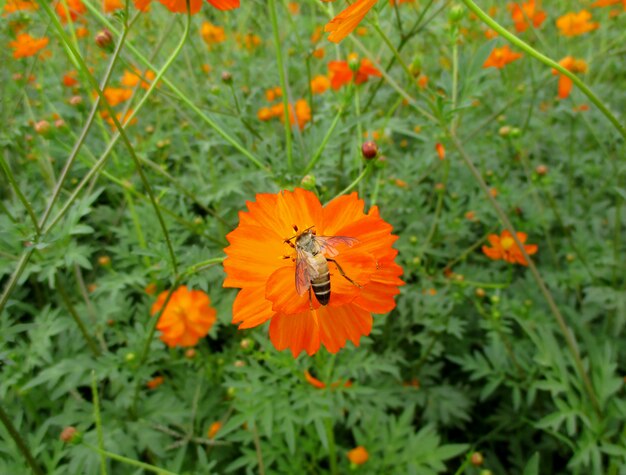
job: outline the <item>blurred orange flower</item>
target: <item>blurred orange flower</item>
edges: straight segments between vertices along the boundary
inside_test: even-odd
[[[360,84],[366,82],[370,76],[381,77],[382,73],[377,69],[369,59],[363,58],[359,65],[355,76],[355,72],[348,61],[330,61],[328,65],[331,87],[336,90],[349,83],[354,79],[355,84]]]
[[[13,57],[16,59],[33,56],[46,47],[49,41],[48,37],[36,38],[27,33],[21,33],[17,35],[16,40],[9,42],[9,46],[13,49]]]
[[[591,3],[591,7],[596,8],[611,6],[622,4],[625,11],[626,9],[626,0],[598,0],[592,4]]]
[[[568,56],[559,61],[559,65],[573,73],[586,73],[588,68],[587,64],[584,60],[575,58],[571,56]],[[558,70],[552,68],[552,74],[555,75],[559,74],[558,91],[558,98],[563,99],[569,97],[573,84],[571,79],[563,74],[560,74]]]
[[[152,379],[146,383],[147,388],[151,390],[155,389],[164,383],[164,377],[162,376],[157,376]]]
[[[590,22],[592,16],[591,13],[585,10],[582,10],[577,13],[570,12],[558,18],[556,24],[562,36],[576,36],[581,35],[599,28],[599,23],[595,22]]]
[[[84,5],[81,0],[66,0],[67,6],[67,10],[72,22],[76,21],[77,19],[87,11]],[[68,22],[67,21],[66,9],[64,3],[59,1],[56,5],[56,11],[62,23]]]
[[[70,87],[70,88],[75,86],[78,84],[78,80],[76,79],[77,73],[75,70],[74,70],[67,72],[63,77],[62,82],[65,87]]]
[[[124,3],[120,0],[103,0],[103,11],[106,13],[111,13],[124,8]]]
[[[482,246],[483,253],[493,260],[504,260],[510,263],[516,263],[527,266],[528,264],[522,252],[511,235],[508,230],[503,230],[500,236],[492,234],[487,237],[492,247]],[[527,238],[527,234],[522,232],[517,232],[517,237],[524,246],[525,251],[529,255],[535,254],[538,250],[538,246],[533,244],[529,245],[525,245]]]
[[[377,0],[357,0],[341,12],[326,25],[324,31],[331,32],[328,39],[333,42],[338,43],[354,30],[373,6],[376,4]],[[322,0],[326,1],[330,0]]]
[[[492,67],[500,69],[504,67],[511,62],[515,61],[523,56],[521,53],[516,53],[512,51],[508,45],[506,45],[500,48],[494,48],[487,59],[483,64],[483,68],[487,68]]]
[[[523,32],[527,30],[531,21],[535,29],[536,28],[540,27],[547,17],[545,12],[536,8],[535,4],[535,0],[529,0],[526,2],[521,4],[517,3],[513,3],[508,5],[516,31]]]
[[[157,0],[173,13],[187,13],[187,0]],[[229,10],[239,8],[240,4],[240,0],[207,0],[212,6],[220,10]],[[198,13],[202,6],[202,0],[190,0],[190,12],[192,15]]]
[[[399,293],[398,287],[404,284],[400,277],[403,269],[394,262],[397,251],[391,247],[397,237],[391,234],[391,226],[381,219],[377,207],[373,207],[368,214],[363,213],[364,203],[355,193],[334,199],[323,208],[315,193],[297,188],[293,192],[285,191],[275,194],[257,194],[255,202],[247,202],[249,212],[240,212],[240,225],[226,236],[230,244],[225,250],[224,268],[227,275],[223,287],[241,288],[233,304],[233,323],[238,323],[240,329],[253,328],[270,320],[269,332],[271,341],[278,350],[290,349],[295,358],[303,351],[310,355],[316,353],[322,344],[330,353],[335,353],[350,340],[357,347],[361,337],[370,333],[372,325],[371,312],[387,313],[395,307],[394,296]],[[337,236],[345,237],[320,251],[328,258],[333,258],[335,262],[328,262],[331,293],[328,303],[323,306],[316,297],[305,290],[307,274],[299,272],[300,280],[297,285],[296,252],[290,244],[312,228],[319,238]]]
[[[138,83],[144,89],[149,89],[151,82],[155,79],[156,75],[154,72],[149,70],[142,76],[141,72],[134,68],[133,71],[125,70],[121,80],[121,84],[126,87],[131,88],[135,87]]]
[[[265,96],[267,100],[267,101],[272,102],[278,98],[282,97],[282,89],[279,86],[265,90]]]
[[[31,0],[7,0],[3,8],[4,12],[3,16],[20,11],[36,11],[39,7],[35,2]]]
[[[134,0],[134,4],[137,9],[143,12],[145,12],[149,11],[150,7],[151,0]]]
[[[306,381],[312,386],[318,389],[324,389],[327,385],[318,379],[312,376],[308,370],[305,370],[304,374],[305,378]]]
[[[190,290],[185,286],[181,286],[173,292],[169,301],[160,316],[156,328],[161,331],[160,339],[170,347],[180,346],[185,347],[195,346],[200,338],[206,336],[216,320],[216,310],[210,306],[209,296],[205,292],[198,290]],[[154,315],[162,309],[168,294],[165,290],[157,298],[151,309],[151,314]]]
[[[103,92],[105,98],[111,107],[114,107],[121,103],[126,101],[132,97],[133,91],[129,89],[109,87],[106,87]]]
[[[220,421],[216,421],[211,424],[207,432],[207,438],[212,439],[214,439],[221,428],[222,427],[222,423]]]
[[[317,75],[312,79],[310,84],[311,88],[313,94],[322,94],[327,91],[330,86],[330,81],[328,77],[323,75]]]
[[[365,463],[369,459],[369,455],[366,449],[362,446],[358,446],[347,453],[347,456],[351,463],[357,465],[361,465]]]
[[[289,120],[291,125],[293,125],[297,119],[298,126],[300,130],[303,130],[306,124],[311,121],[311,111],[310,107],[308,103],[305,99],[298,99],[295,104],[295,118],[294,115],[294,106],[290,104],[289,107]],[[284,113],[282,113],[282,104],[280,104],[281,108],[281,112],[278,116],[281,121],[284,121]]]
[[[201,35],[205,43],[209,46],[215,44],[224,42],[226,37],[223,27],[217,26],[205,21],[202,25],[201,30]]]

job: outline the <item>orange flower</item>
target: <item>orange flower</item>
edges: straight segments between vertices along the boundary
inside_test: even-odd
[[[215,421],[217,422],[212,423],[209,428],[207,432],[207,437],[210,439],[214,439],[217,434],[221,428],[223,424],[219,421]]]
[[[140,72],[136,68],[132,71],[126,69],[121,80],[121,84],[129,88],[132,88],[140,84],[140,87],[147,90],[150,86],[150,82],[152,82],[156,76],[155,73],[149,70],[142,76]]]
[[[262,107],[257,113],[257,118],[262,121],[267,121],[271,120],[274,116],[270,108],[266,107]]]
[[[366,58],[363,58],[356,72],[356,78],[355,73],[347,61],[332,61],[328,63],[328,67],[331,86],[336,91],[344,85],[348,84],[354,79],[355,84],[360,84],[366,82],[370,76],[382,77],[382,73]]]
[[[290,104],[289,107],[289,120],[291,125],[293,125],[297,119],[298,126],[300,130],[303,130],[306,124],[311,121],[311,111],[310,107],[308,103],[305,99],[298,99],[295,104],[295,119],[294,116],[294,106]],[[279,115],[280,120],[284,122],[284,112]]]
[[[224,266],[227,276],[223,286],[241,288],[233,305],[233,323],[238,323],[240,329],[252,328],[270,320],[270,339],[278,350],[290,349],[294,357],[304,351],[312,356],[323,344],[329,352],[335,353],[350,340],[357,347],[361,336],[369,334],[372,324],[371,312],[387,313],[395,307],[394,296],[399,293],[398,287],[404,284],[400,278],[403,269],[394,262],[397,251],[391,247],[397,237],[391,234],[391,226],[381,219],[377,207],[373,207],[367,215],[363,211],[364,203],[355,193],[337,198],[323,207],[314,193],[298,188],[292,192],[284,191],[277,194],[258,194],[255,202],[248,202],[248,212],[240,212],[240,225],[226,237],[231,245],[225,249],[227,255]],[[330,273],[330,295],[328,303],[323,306],[315,295],[309,293],[311,272],[296,263],[296,250],[291,246],[306,233],[310,236],[313,229],[320,238],[314,242],[324,242],[334,236],[342,236],[320,251],[328,259],[332,257],[333,261],[327,262]]]
[[[185,286],[181,286],[173,292],[167,306],[160,315],[156,328],[161,331],[160,339],[170,347],[180,346],[185,347],[195,346],[200,338],[205,337],[216,320],[216,310],[210,306],[210,300],[207,294],[199,290],[190,290]],[[161,310],[165,302],[168,292],[164,290],[158,297],[150,310],[153,316]]]
[[[278,98],[282,97],[282,90],[279,86],[265,90],[265,96],[267,100],[267,101],[272,102]]]
[[[134,4],[137,9],[143,12],[147,12],[150,8],[150,4],[151,0],[134,0]]]
[[[187,0],[157,0],[173,13],[187,13]],[[229,10],[239,8],[240,4],[240,0],[207,0],[212,6],[220,10]],[[202,6],[202,0],[190,0],[190,12],[192,15],[198,13]]]
[[[568,56],[559,61],[559,65],[573,73],[586,73],[588,68],[587,64],[584,60],[575,58],[571,56]],[[571,79],[563,74],[560,74],[556,69],[552,69],[552,74],[555,75],[559,74],[558,91],[558,98],[563,99],[569,97],[573,84]]]
[[[357,465],[361,465],[365,463],[369,459],[369,455],[366,449],[362,446],[358,446],[347,453],[347,456],[351,463]]]
[[[288,4],[288,8],[289,12],[293,15],[296,15],[300,13],[300,6],[298,3],[294,2],[289,2]]]
[[[317,75],[312,79],[310,84],[311,88],[313,94],[322,94],[327,91],[330,86],[330,81],[327,76],[321,75]]]
[[[226,38],[224,30],[222,27],[217,26],[205,21],[202,25],[201,30],[201,35],[205,43],[209,46],[215,44],[224,42]]]
[[[84,5],[81,0],[67,0],[67,10],[72,22],[76,21],[77,19],[87,11]],[[67,18],[66,9],[64,3],[59,1],[56,6],[56,11],[59,16],[62,23],[67,22]]]
[[[494,48],[487,59],[483,65],[483,68],[487,68],[492,67],[500,69],[512,62],[522,57],[522,54],[513,52],[507,44],[501,48]]]
[[[331,32],[328,39],[333,42],[338,43],[354,30],[373,6],[376,4],[377,0],[357,0],[341,12],[326,25],[324,31]]]
[[[33,56],[43,49],[48,44],[49,40],[47,37],[41,38],[35,38],[27,33],[21,33],[17,35],[16,40],[10,42],[9,45],[13,50],[13,57],[16,59]]]
[[[109,87],[106,87],[103,92],[105,98],[111,107],[114,107],[121,103],[126,101],[132,97],[133,91],[129,89]]]
[[[124,8],[124,5],[121,0],[103,0],[103,11],[106,13],[111,13]]]
[[[77,38],[84,38],[89,36],[89,30],[85,27],[80,27],[76,28],[76,34]]]
[[[425,89],[428,85],[429,80],[428,76],[424,74],[420,74],[420,75],[417,82],[420,89]]]
[[[312,386],[318,389],[324,389],[327,385],[318,379],[312,376],[308,370],[305,370],[304,375],[307,382]]]
[[[440,160],[444,160],[445,158],[445,147],[440,143],[436,143],[435,148],[437,153]]]
[[[567,36],[574,36],[581,35],[599,28],[599,23],[595,22],[590,22],[592,16],[591,13],[585,10],[582,10],[577,13],[570,12],[558,18],[556,24],[562,35]]]
[[[626,9],[626,0],[598,0],[592,4],[591,3],[591,7],[596,8],[611,6],[622,4],[625,11]]]
[[[74,70],[67,72],[63,77],[62,82],[64,86],[70,88],[75,86],[78,84],[78,80],[76,79],[77,73],[75,70]]]
[[[318,48],[317,48],[312,52],[312,56],[318,59],[323,59],[325,55],[325,49],[322,47]]]
[[[517,245],[514,239],[508,230],[503,230],[500,236],[492,234],[487,237],[492,247],[482,246],[483,253],[493,260],[504,260],[510,263],[517,263],[526,266],[528,265],[520,249]],[[538,245],[525,245],[527,234],[522,232],[517,232],[517,237],[524,246],[525,251],[528,255],[532,255],[536,253],[538,249]]]
[[[3,8],[4,12],[3,16],[20,11],[34,11],[39,8],[37,4],[31,0],[7,0]]]
[[[529,0],[526,2],[521,4],[517,3],[509,4],[508,7],[511,13],[515,28],[519,32],[523,32],[527,30],[531,21],[535,29],[536,28],[540,27],[547,17],[546,13],[544,11],[536,9],[535,4],[535,0]]]
[[[164,377],[162,376],[157,376],[152,379],[146,383],[147,388],[151,390],[155,389],[164,383]]]

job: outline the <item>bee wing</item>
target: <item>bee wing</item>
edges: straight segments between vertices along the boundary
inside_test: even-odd
[[[344,236],[316,236],[316,241],[321,248],[322,252],[324,252],[327,256],[332,258],[340,253],[333,247],[340,244],[345,244],[351,247],[359,241],[355,238]]]
[[[310,268],[307,256],[305,252],[297,249],[295,282],[297,293],[300,295],[304,295],[308,291],[311,284]]]

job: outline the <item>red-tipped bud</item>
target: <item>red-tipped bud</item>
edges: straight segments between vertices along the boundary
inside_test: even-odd
[[[112,35],[110,31],[105,28],[97,33],[95,37],[95,42],[99,48],[103,50],[108,52],[112,52],[114,48],[114,40]]]
[[[379,150],[377,144],[373,141],[368,141],[363,143],[361,149],[364,159],[369,160],[376,158],[378,156]]]

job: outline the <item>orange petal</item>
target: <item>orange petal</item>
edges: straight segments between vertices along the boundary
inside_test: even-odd
[[[317,315],[317,319],[320,329],[320,338],[321,342],[330,353],[335,353],[345,346],[348,339],[356,346],[359,346],[360,338],[369,334],[372,326],[372,319],[371,314],[355,305],[348,304],[340,307],[331,308],[327,307],[322,307],[316,311]]]
[[[265,298],[272,303],[272,311],[287,314],[293,314],[309,310],[312,304],[314,308],[320,305],[314,297],[310,300],[308,292],[302,295],[298,295],[295,284],[295,266],[283,267],[278,269],[269,277],[265,291]]]
[[[325,206],[323,212],[323,217],[321,229],[325,235],[339,235],[339,230],[348,223],[353,222],[365,217],[364,211],[364,200],[358,199],[356,191],[348,195],[344,195],[334,199]]]
[[[325,32],[332,32],[328,38],[331,41],[337,43],[343,39],[355,29],[372,7],[376,4],[377,0],[358,0],[342,11],[325,26]]]
[[[273,317],[272,305],[270,301],[265,299],[265,284],[259,286],[243,288],[238,294],[233,304],[233,316],[232,323],[240,323],[239,328],[243,329],[255,327],[263,323]]]
[[[212,6],[220,10],[229,10],[239,8],[240,4],[240,0],[207,0]]]
[[[269,333],[271,341],[277,350],[281,351],[286,349],[290,349],[295,359],[302,351],[306,351],[310,355],[314,354],[320,347],[320,333],[318,324],[314,321],[314,317],[311,311],[307,311],[292,315],[278,314],[271,319]]]
[[[500,248],[490,248],[486,246],[482,246],[482,250],[484,254],[488,256],[490,258],[496,260],[503,259],[503,257],[502,252]]]
[[[562,74],[559,76],[558,87],[558,96],[561,100],[567,98],[570,94],[573,84],[572,80],[568,77]]]
[[[528,255],[534,255],[538,250],[538,246],[536,245],[533,244],[529,245],[525,245],[524,247]]]

